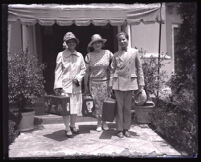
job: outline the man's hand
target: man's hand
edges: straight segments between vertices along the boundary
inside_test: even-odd
[[[141,92],[144,90],[144,86],[141,86],[140,84],[138,91]]]
[[[72,81],[77,87],[80,86],[79,81],[77,79],[73,79]]]
[[[63,91],[63,89],[61,88],[58,88],[54,89],[55,94],[58,96],[60,96]]]
[[[108,86],[108,89],[107,89],[109,97],[111,97],[111,96],[113,92],[112,90],[112,86]]]

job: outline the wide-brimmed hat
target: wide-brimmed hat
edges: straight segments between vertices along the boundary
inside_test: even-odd
[[[79,39],[75,37],[75,36],[72,32],[68,32],[64,35],[63,40],[64,42],[65,40],[65,42],[71,39],[75,39],[78,45],[79,43]]]
[[[89,42],[88,47],[91,47],[94,42],[101,41],[104,43],[108,40],[107,39],[103,39],[99,34],[95,34],[93,35],[92,35],[90,43]]]

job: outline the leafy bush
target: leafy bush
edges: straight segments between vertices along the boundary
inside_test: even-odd
[[[8,137],[9,137],[8,142],[9,146],[13,141],[14,143],[15,138],[20,134],[20,132],[18,128],[18,125],[21,119],[21,113],[20,115],[19,111],[13,110],[11,111],[9,111],[9,115],[8,126],[8,134],[9,132]]]
[[[9,110],[9,119],[8,123],[9,133],[9,144],[11,144],[19,134],[19,131],[18,126],[20,121],[22,117],[21,112],[29,111],[31,109],[26,109],[26,105],[32,105],[37,102],[39,96],[40,97],[44,92],[44,85],[43,70],[44,66],[41,64],[39,64],[38,59],[27,51],[25,52],[13,53],[9,53],[8,56],[8,88]]]
[[[9,145],[14,142],[14,141],[16,138],[20,133],[18,129],[16,129],[16,123],[14,121],[10,120],[8,121],[9,127],[8,125],[9,130],[9,134],[8,137],[9,137],[8,142]]]
[[[27,50],[26,52],[13,53],[9,53],[8,56],[8,91],[9,105],[16,105],[20,110],[21,111],[26,111],[25,108],[26,105],[31,105],[37,102],[38,97],[40,97],[44,92],[44,82],[43,71],[44,65],[40,64],[39,63],[37,58],[31,54],[29,54]]]
[[[188,153],[192,155],[197,153],[197,131],[198,127],[197,122],[197,118],[198,116],[196,106],[195,89],[188,89],[186,85],[186,88],[185,86],[189,81],[187,80],[183,81],[179,79],[179,76],[173,76],[169,82],[169,84],[173,90],[172,100],[171,104],[174,105],[175,109],[172,109],[171,112],[173,112],[176,117],[175,121],[176,125],[177,130],[178,128],[177,134],[174,135],[180,137],[176,139],[177,143],[181,145]]]
[[[183,110],[181,105],[175,105],[172,103],[160,100],[159,101],[154,109],[154,113],[152,113],[152,122],[150,126],[158,133],[177,149],[179,151],[188,153],[190,155],[195,155],[197,151],[197,145],[196,138],[197,140],[196,133],[196,125],[195,120],[191,120],[197,116],[193,115],[193,117],[188,116],[191,115],[184,110]]]
[[[153,57],[147,58],[145,58],[141,57],[143,58],[142,65],[144,75],[145,85],[145,90],[149,99],[151,98],[151,94],[154,98],[158,98],[157,99],[161,96],[158,96],[159,92],[160,94],[162,93],[162,89],[164,86],[165,85],[167,76],[165,71],[161,71],[161,67],[164,66],[163,61],[164,61],[164,57],[160,59],[159,63],[158,60],[158,59]],[[160,69],[160,74],[158,74],[158,69]]]
[[[196,41],[196,7],[195,3],[179,3],[178,8],[178,12],[182,18],[183,22],[180,26],[178,36],[176,43],[176,48],[175,52],[179,57],[175,60],[177,68],[176,70],[176,74],[172,76],[167,85],[171,86],[172,93],[171,100],[168,102],[161,101],[157,104],[153,114],[153,118],[152,125],[155,129],[155,130],[161,134],[169,141],[180,150],[188,153],[188,155],[195,156],[198,152],[198,134],[197,136],[198,128],[198,124],[197,103],[196,96],[197,98],[196,89]]]

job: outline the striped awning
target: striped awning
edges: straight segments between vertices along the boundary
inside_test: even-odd
[[[114,26],[121,25],[125,23],[132,24],[138,24],[142,22],[145,23],[154,23],[159,21],[160,15],[160,5],[158,4],[110,4],[99,4],[69,5],[47,4],[31,4],[27,5],[21,4],[16,4],[8,5],[8,22],[14,22],[19,20],[22,24],[33,25],[37,23],[41,25],[50,26],[56,24],[63,26],[68,26],[74,24],[78,26],[87,26],[91,24],[91,23],[96,26],[104,26],[109,23]]]

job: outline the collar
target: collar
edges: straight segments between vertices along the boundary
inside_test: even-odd
[[[118,49],[120,50],[117,52],[117,56],[121,56],[121,55],[130,51],[130,48],[127,48],[127,50]]]
[[[124,49],[122,49],[120,48],[121,53],[122,52],[128,52],[129,50],[128,46],[126,50]]]
[[[73,55],[78,56],[76,49],[74,52],[72,52],[68,49],[67,48],[64,52],[66,57],[70,57],[68,56]]]

